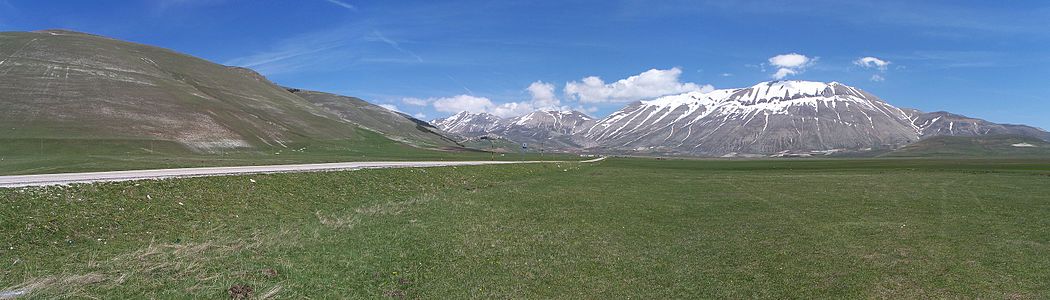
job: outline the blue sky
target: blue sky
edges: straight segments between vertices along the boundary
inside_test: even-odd
[[[894,105],[930,111],[944,110],[998,122],[1021,123],[1050,129],[1050,2],[1044,1],[639,1],[365,1],[343,0],[253,1],[243,0],[70,1],[0,0],[0,31],[26,31],[60,27],[169,48],[220,63],[253,67],[279,84],[355,96],[428,119],[446,116],[461,108],[510,115],[538,107],[578,108],[600,118],[631,101],[687,90],[742,87],[773,79],[779,73],[788,79],[843,82],[870,91]]]

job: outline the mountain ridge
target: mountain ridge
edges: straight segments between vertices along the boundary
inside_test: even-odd
[[[503,118],[487,113],[479,113],[461,112],[449,117],[431,121],[437,128],[456,135],[465,140],[485,136],[493,135],[520,143],[533,144],[543,148],[563,150],[579,150],[591,146],[589,142],[576,135],[578,129],[589,125],[595,119],[584,113],[573,110],[538,110],[524,115],[508,118]]]
[[[1050,140],[1050,133],[1030,126],[993,123],[979,119],[941,112],[926,113],[916,110],[899,108],[864,90],[837,82],[818,82],[794,80],[759,82],[749,87],[686,93],[633,102],[601,119],[594,119],[586,125],[573,128],[573,141],[579,148],[603,151],[718,156],[729,154],[770,154],[797,151],[824,151],[850,149],[894,149],[932,136],[957,135],[1016,134]],[[494,127],[489,118],[471,119],[472,135],[492,133]],[[976,128],[971,130],[956,130],[960,128]],[[435,122],[447,122],[446,118]]]

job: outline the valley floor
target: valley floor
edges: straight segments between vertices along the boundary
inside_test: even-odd
[[[414,147],[386,139],[370,132],[363,132],[360,140],[319,141],[262,149],[218,150],[206,153],[190,151],[181,145],[168,141],[83,139],[0,139],[0,175],[20,175],[178,168],[277,165],[317,163],[396,161],[467,161],[570,160],[579,159],[577,155],[548,153],[493,153],[465,148],[432,149]]]
[[[981,298],[1049,298],[1050,289],[1050,160],[679,160],[611,159],[596,163],[509,165],[235,176],[6,189],[0,189],[0,296],[123,298],[226,298],[232,285],[247,285],[255,298]]]

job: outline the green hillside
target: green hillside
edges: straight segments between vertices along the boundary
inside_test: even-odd
[[[51,30],[36,32],[0,32],[0,174],[15,174],[195,166],[236,165],[363,160],[445,159],[484,158],[489,156],[465,149],[424,122],[390,111],[356,98],[306,91],[291,92],[249,69],[225,66],[165,49],[76,32]]]
[[[294,94],[340,117],[345,121],[355,124],[366,129],[381,133],[388,138],[414,145],[425,147],[461,147],[458,143],[448,138],[438,129],[428,123],[403,114],[386,109],[355,97],[350,97],[320,92],[295,89],[288,89]]]
[[[283,147],[289,143],[346,139],[354,135],[354,126],[273,84],[255,72],[242,68],[228,67],[164,49],[85,34],[65,31],[0,32],[0,139],[94,139],[102,142],[120,140],[150,140],[176,143],[193,152],[217,152],[221,149]]]
[[[989,135],[985,136],[938,136],[919,141],[892,152],[882,155],[886,157],[1050,157],[1050,143],[1034,138],[1011,135]]]

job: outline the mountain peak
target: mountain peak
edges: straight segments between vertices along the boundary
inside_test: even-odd
[[[813,81],[791,80],[780,80],[776,81],[772,81],[762,82],[752,86],[750,89],[777,92],[787,91],[792,92],[817,94],[832,86],[842,86],[841,84],[835,83],[829,83]]]
[[[569,126],[570,131],[577,125],[593,120],[593,118],[581,112],[573,110],[565,110],[561,111],[555,110],[538,110],[522,116],[509,119],[514,125],[523,126],[533,126],[562,127]]]
[[[579,116],[585,119],[594,119],[585,113],[575,110],[537,110],[525,115],[526,116],[536,114],[556,115],[567,116]]]

